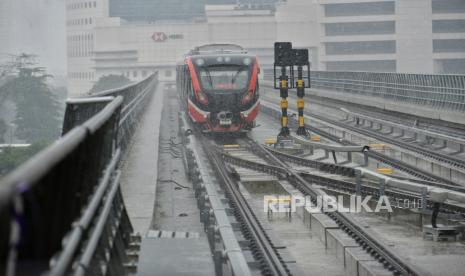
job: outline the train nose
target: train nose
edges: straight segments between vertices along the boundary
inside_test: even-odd
[[[232,119],[233,117],[233,116],[232,112],[227,111],[223,111],[223,112],[218,113],[217,117],[219,118],[217,119],[223,120],[228,119]]]
[[[220,125],[230,125],[232,123],[233,113],[228,111],[223,111],[219,113],[218,113],[217,117],[220,122]]]

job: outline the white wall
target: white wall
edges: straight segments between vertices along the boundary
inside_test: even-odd
[[[432,37],[432,14],[431,1],[419,0],[410,0],[406,1],[396,1],[396,37],[397,67],[397,72],[404,73],[433,73],[433,60]]]

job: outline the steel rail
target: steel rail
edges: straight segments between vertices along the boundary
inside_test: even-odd
[[[260,163],[233,156],[227,153],[223,153],[223,158],[225,161],[235,165],[262,172],[272,175],[274,175],[281,179],[286,179],[290,176],[287,171],[278,166]],[[327,189],[329,187],[335,190],[347,192],[354,194],[357,192],[356,187],[356,183],[344,180],[339,180],[324,176],[314,174],[307,172],[295,171],[305,179],[309,179],[311,182],[324,187],[323,189]],[[422,194],[418,193],[414,193],[396,188],[387,187],[383,195],[397,199],[399,198],[403,200],[407,199],[412,201],[421,199],[423,200]],[[380,191],[379,184],[371,182],[367,182],[361,185],[361,194],[363,195],[380,196]],[[446,203],[442,203],[441,212],[446,213],[450,213],[465,214],[465,209],[461,204],[457,205]],[[426,207],[431,209],[433,204],[427,203]],[[282,156],[275,156],[279,159]],[[329,172],[333,174],[338,172]],[[270,152],[274,155],[275,152]]]
[[[306,112],[304,113],[308,116],[313,117],[324,122],[338,126],[338,127],[348,129],[352,131],[366,136],[375,138],[378,140],[398,146],[433,159],[453,166],[458,168],[465,169],[465,160],[464,160],[432,150],[396,139],[395,138],[391,138],[384,134],[374,131],[349,125],[349,124],[334,120],[328,118],[314,113]],[[418,129],[419,132],[423,132],[424,130]]]
[[[238,213],[240,220],[245,224],[254,243],[258,246],[260,254],[264,259],[260,261],[262,268],[262,273],[265,275],[292,275],[287,265],[283,262],[282,258],[274,247],[271,240],[266,233],[247,201],[239,190],[237,185],[231,178],[224,164],[224,160],[219,156],[214,147],[208,147],[204,141],[203,147],[214,170],[221,179],[235,209]]]
[[[421,154],[425,156],[447,164],[463,169],[465,169],[465,161],[448,155],[409,143],[404,142],[387,136],[377,132],[362,128],[355,127],[348,124],[333,120],[313,113],[309,115],[318,119],[335,125],[367,136],[376,138],[378,140],[392,144],[412,151]]]
[[[327,163],[320,161],[307,159],[275,150],[270,148],[264,148],[268,151],[280,159],[284,161],[292,162],[293,163],[308,167],[313,168],[324,171],[343,175],[348,176],[355,176],[355,168],[334,164]]]
[[[420,178],[424,180],[436,182],[442,182],[451,185],[457,186],[458,184],[452,181],[433,174],[416,167],[408,164],[402,161],[374,151],[368,151],[367,155],[372,158],[383,162],[393,167],[410,174]],[[343,140],[339,137],[328,132],[318,128],[306,123],[305,127],[308,130],[332,141],[346,145],[356,145],[346,140]],[[262,104],[261,109],[266,112],[268,110],[274,110],[274,108]],[[326,123],[331,124],[323,119],[318,119]],[[271,103],[263,99],[262,98],[262,103],[266,102]],[[337,127],[345,129],[345,127]],[[292,123],[290,120],[290,124]]]
[[[424,272],[407,261],[401,256],[378,238],[375,233],[367,229],[362,228],[359,223],[349,214],[338,212],[324,213],[331,218],[345,231],[351,236],[366,250],[376,259],[395,274],[408,275],[424,275]],[[249,144],[253,147],[253,151],[259,154],[259,156],[270,162],[281,166],[279,171],[288,175],[288,181],[291,183],[305,195],[312,196],[315,201],[317,196],[322,196],[324,201],[324,193],[314,187],[294,171],[290,169],[287,165],[272,155],[261,146],[254,141],[250,140]]]
[[[221,258],[215,258],[215,262],[221,262],[221,265],[215,266],[215,270],[217,274],[222,275],[224,271],[231,271],[235,275],[241,275],[248,276],[252,275],[251,269],[248,265],[238,241],[224,204],[218,190],[217,185],[213,183],[209,170],[206,165],[209,163],[201,148],[200,142],[191,130],[185,112],[180,112],[180,131],[182,131],[183,143],[185,144],[184,153],[185,167],[188,172],[188,178],[192,181],[201,214],[201,220],[207,229],[207,235],[212,241],[215,237],[217,232],[222,244],[211,243],[210,248],[214,256],[221,256]],[[226,261],[226,265],[222,264]]]
[[[281,160],[293,163],[307,167],[317,169],[322,171],[351,177],[355,176],[355,171],[358,167],[349,167],[341,165],[327,163],[320,161],[308,159],[301,157],[293,155],[288,154],[271,148],[265,147],[265,149],[274,155]],[[397,176],[392,176],[390,177],[399,179],[406,180],[427,186],[436,187],[449,190],[454,191],[465,193],[465,187],[454,185],[445,184],[440,182],[425,181]]]
[[[351,111],[345,108],[338,108],[342,111],[348,115],[353,115],[351,116],[360,118],[392,127],[393,127],[420,134],[431,137],[449,141],[454,142],[458,144],[465,145],[465,139],[461,137],[451,136],[443,133],[433,132],[428,130],[410,126],[404,125],[396,122],[392,122],[388,120],[376,118],[374,117],[353,111]]]
[[[447,140],[447,137],[451,137],[448,141],[453,141],[456,139],[463,139],[465,143],[465,137],[463,133],[463,128],[451,128],[446,124],[434,119],[426,118],[419,119],[414,115],[403,114],[407,116],[407,119],[403,119],[399,116],[393,115],[399,112],[394,112],[394,114],[387,114],[385,110],[379,111],[375,111],[376,107],[368,106],[364,106],[363,104],[351,102],[346,102],[339,99],[327,98],[317,95],[305,96],[307,97],[311,97],[311,102],[323,106],[339,110],[346,108],[357,110],[358,111],[350,111],[355,113],[362,114],[371,118],[376,118],[379,120],[386,120],[382,122],[387,124],[397,124],[406,128],[413,128],[413,130],[417,130],[429,132],[436,134]],[[271,88],[267,91],[274,91],[273,84],[266,81],[261,84],[262,87]],[[415,121],[417,121],[417,127],[411,127],[415,125]],[[407,125],[406,121],[410,122]]]

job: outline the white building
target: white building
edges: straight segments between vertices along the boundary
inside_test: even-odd
[[[294,46],[310,49],[312,69],[422,73],[465,73],[465,0],[291,0],[276,4],[276,9],[239,9],[234,6],[207,6],[204,17],[186,20],[149,22],[148,20],[126,21],[118,17],[110,17],[111,4],[121,3],[126,0],[101,0],[95,1],[67,0],[68,51],[68,66],[69,88],[71,95],[86,93],[100,76],[111,74],[122,74],[133,80],[142,79],[154,70],[161,70],[161,77],[173,78],[173,67],[189,49],[201,44],[212,43],[237,43],[257,54],[263,67],[272,67],[274,41],[292,41]]]
[[[174,65],[192,48],[199,45],[211,43],[236,43],[246,48],[252,53],[257,54],[263,67],[271,67],[273,60],[273,46],[280,36],[287,40],[304,27],[300,41],[295,41],[296,46],[309,48],[315,52],[317,48],[317,39],[313,36],[306,36],[305,33],[315,33],[317,29],[315,24],[311,27],[316,18],[306,16],[309,6],[302,0],[294,0],[288,1],[304,7],[298,18],[291,13],[295,12],[287,6],[278,6],[277,11],[266,9],[238,9],[233,5],[217,6],[206,6],[205,18],[196,18],[196,20],[147,22],[135,21],[128,22],[118,17],[110,17],[110,8],[108,0],[92,1],[68,0],[67,5],[69,91],[71,96],[86,93],[101,76],[112,74],[124,75],[133,80],[141,80],[155,70],[161,71],[160,78],[174,79]],[[281,23],[283,27],[287,21],[288,25],[284,28],[277,28]],[[289,32],[288,28],[297,29]],[[317,58],[317,53],[311,57]]]
[[[108,0],[95,0],[91,1],[75,0],[67,0],[66,3],[67,49],[68,71],[68,90],[69,96],[83,94],[89,91],[92,86],[95,79],[94,47],[95,32],[94,30],[97,18],[104,18],[108,16]]]
[[[325,70],[372,71],[418,73],[446,73],[465,72],[465,1],[460,0],[319,0],[319,19],[321,36],[320,51],[320,69]]]

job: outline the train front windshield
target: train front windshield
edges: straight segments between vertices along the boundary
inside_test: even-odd
[[[211,90],[217,91],[228,90],[233,90],[242,91],[247,88],[248,83],[249,79],[249,72],[250,66],[228,65],[226,66],[202,66],[198,68],[199,71],[200,81],[203,88],[208,91]]]

